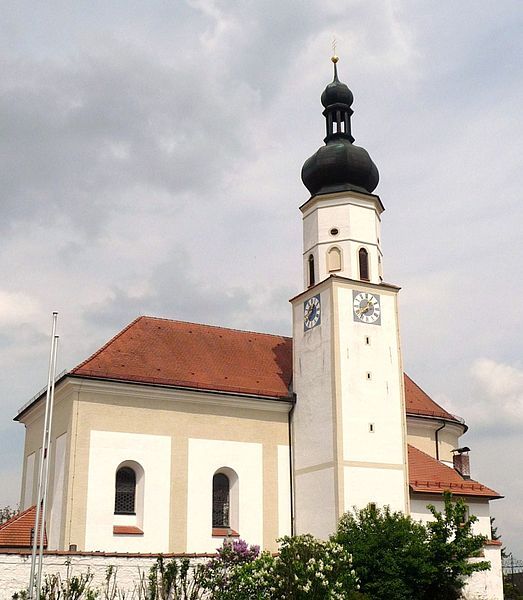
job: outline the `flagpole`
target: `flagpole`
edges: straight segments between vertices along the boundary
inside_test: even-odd
[[[39,467],[37,497],[35,516],[35,522],[33,534],[33,538],[30,575],[28,590],[28,600],[34,600],[35,596],[35,577],[36,561],[39,533],[39,528],[43,528],[43,521],[45,516],[41,515],[42,493],[42,488],[44,472],[44,466],[46,458],[46,453],[45,449],[50,409],[51,389],[54,384],[53,367],[56,351],[55,349],[56,343],[57,312],[53,312],[52,319],[51,347],[49,358],[48,377],[46,397],[44,422],[42,440],[42,447]],[[37,590],[36,598],[38,598],[39,590]]]
[[[45,451],[46,459],[44,473],[42,499],[42,515],[40,529],[39,551],[36,583],[36,589],[41,590],[42,569],[43,559],[43,551],[45,539],[45,519],[47,504],[49,476],[50,453],[53,416],[57,356],[57,352],[59,336],[55,335],[55,341],[53,354],[52,369],[51,392],[49,406],[49,415]]]

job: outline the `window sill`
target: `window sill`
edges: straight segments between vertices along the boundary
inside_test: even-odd
[[[229,528],[217,527],[213,527],[212,530],[212,537],[240,537],[239,533]]]
[[[137,527],[133,526],[119,525],[115,525],[113,528],[113,535],[142,535],[145,533]]]

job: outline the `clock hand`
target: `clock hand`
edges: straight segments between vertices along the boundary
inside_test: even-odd
[[[372,308],[373,306],[370,301],[367,301],[367,304],[363,307],[360,306],[359,310],[357,312],[358,316],[361,316],[369,310],[369,308]]]

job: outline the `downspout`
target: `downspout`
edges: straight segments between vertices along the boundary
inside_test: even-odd
[[[292,401],[292,405],[290,410],[288,414],[288,430],[289,452],[289,467],[290,489],[290,508],[291,530],[291,536],[294,536],[295,532],[294,503],[294,488],[293,479],[294,481],[293,472],[293,456],[292,433],[292,416],[295,408],[296,402],[296,393],[293,393]]]
[[[436,454],[436,458],[439,462],[440,459],[439,454],[439,438],[438,433],[445,428],[447,422],[443,421],[441,426],[436,430],[435,431],[435,436]]]

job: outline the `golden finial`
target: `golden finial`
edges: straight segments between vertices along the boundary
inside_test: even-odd
[[[331,57],[331,61],[335,64],[339,61],[339,57],[336,54],[336,49],[337,41],[335,36],[333,36],[332,44],[333,56]]]

